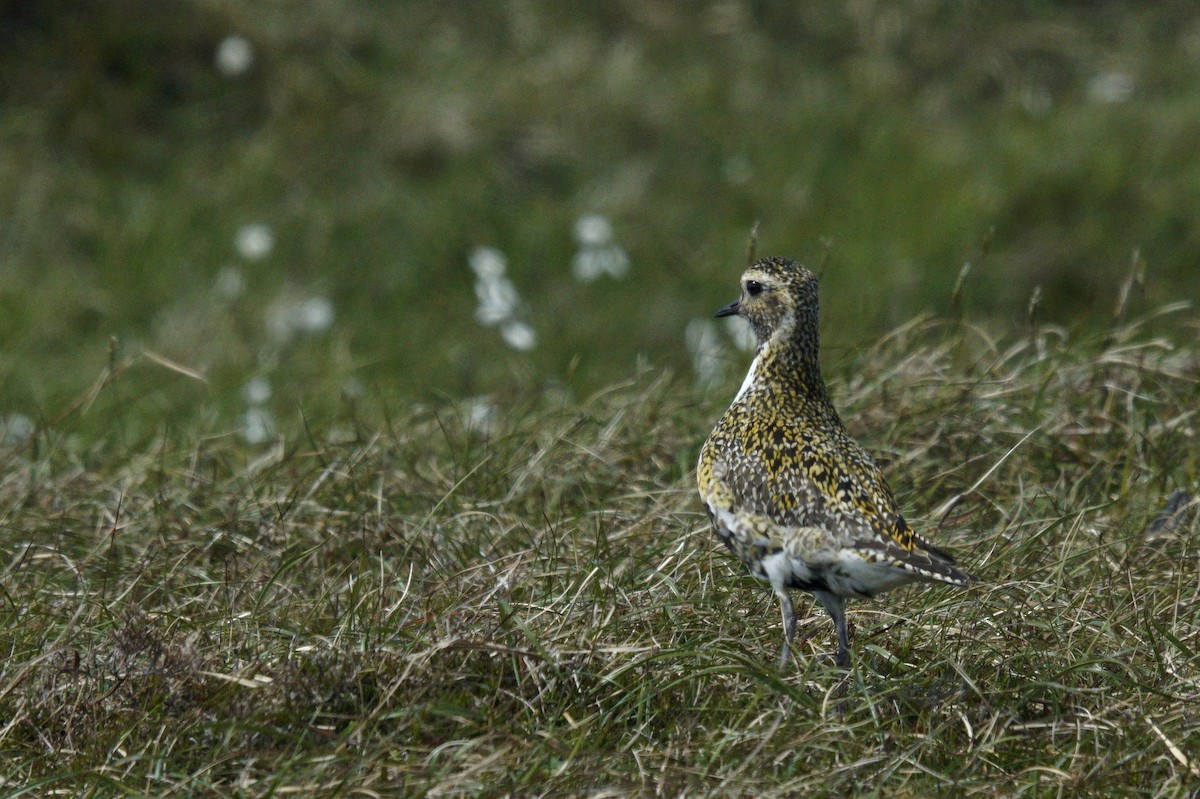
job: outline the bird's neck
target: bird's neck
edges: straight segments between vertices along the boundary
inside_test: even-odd
[[[820,371],[818,352],[818,339],[814,336],[798,337],[791,335],[791,330],[780,330],[759,347],[746,379],[738,395],[738,400],[750,390],[772,392],[787,400],[793,400],[799,403],[831,407],[827,390]]]

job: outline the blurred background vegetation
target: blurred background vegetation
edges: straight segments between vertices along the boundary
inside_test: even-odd
[[[760,251],[824,265],[824,330],[827,362],[919,312],[945,313],[963,263],[972,262],[962,301],[972,320],[1004,331],[1025,324],[1036,292],[1038,320],[1076,327],[1106,323],[1137,251],[1147,270],[1140,303],[1154,304],[1193,296],[1200,286],[1197,216],[1200,200],[1200,18],[1193,3],[834,2],[430,2],[179,0],[0,0],[0,413],[48,425],[78,396],[93,401],[79,430],[139,435],[196,418],[245,431],[247,407],[287,419],[340,417],[363,396],[391,405],[550,387],[585,393],[647,365],[684,375],[716,365],[707,385],[738,381],[745,360],[724,327],[700,321],[734,297],[751,227],[761,219]],[[85,394],[110,361],[134,364],[96,398]],[[612,271],[581,280],[579,257],[600,247]],[[480,267],[510,281],[497,289],[476,285]],[[504,309],[489,320],[480,307],[494,289]]]

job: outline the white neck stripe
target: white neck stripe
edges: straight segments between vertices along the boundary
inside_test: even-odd
[[[742,384],[734,398],[733,403],[739,401],[742,397],[750,388],[754,380],[756,371],[760,362],[761,355],[764,348],[760,348],[752,362],[744,379]]]

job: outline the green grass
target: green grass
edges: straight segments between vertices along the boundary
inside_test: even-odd
[[[1145,294],[1153,305],[1200,291],[1194,210],[1200,203],[1200,164],[1195,157],[1200,90],[1195,13],[1189,4],[897,3],[641,4],[509,2],[488,5],[371,0],[292,4],[176,0],[168,15],[157,0],[80,0],[68,6],[0,0],[0,413],[46,416],[83,390],[103,364],[110,336],[129,354],[148,349],[205,374],[209,389],[150,370],[128,375],[129,397],[149,420],[181,421],[199,413],[238,417],[237,389],[256,371],[271,372],[275,413],[320,403],[348,378],[408,402],[551,385],[585,395],[628,376],[642,361],[683,373],[691,369],[682,330],[730,300],[751,225],[762,221],[761,251],[817,264],[831,241],[826,276],[826,339],[832,353],[852,349],[920,312],[943,312],[962,263],[975,263],[968,299],[974,318],[1015,325],[1038,290],[1043,320],[1099,328],[1135,250],[1148,266]],[[503,250],[540,344],[531,354],[508,352],[494,329],[477,326],[468,254],[479,245]],[[628,279],[579,284],[569,277],[575,220],[588,212],[606,215],[632,262]],[[264,328],[267,308],[284,295],[328,297],[337,315],[330,331],[278,354]],[[225,78],[213,66],[213,53],[231,33],[247,37],[257,56],[248,73]],[[232,245],[239,228],[260,221],[275,231],[276,249],[261,262],[245,262]],[[246,292],[232,301],[215,296],[219,274],[230,265],[242,271]],[[1118,91],[1106,100],[1096,87],[1115,79]]]
[[[486,420],[455,403],[401,412],[362,402],[356,426],[316,425],[263,449],[197,425],[118,452],[49,430],[4,452],[0,492],[3,595],[0,599],[0,758],[5,764],[2,796],[729,795],[1030,795],[1183,796],[1200,787],[1198,527],[1194,503],[1156,528],[1154,520],[1172,491],[1196,486],[1197,317],[1178,306],[1086,336],[1047,325],[996,338],[964,322],[917,319],[835,366],[830,387],[853,432],[882,458],[903,505],[930,537],[954,550],[985,583],[966,591],[934,586],[901,589],[877,602],[852,604],[856,657],[848,675],[831,666],[832,627],[818,607],[801,618],[797,657],[781,674],[774,667],[781,636],[774,598],[727,556],[706,527],[692,481],[692,459],[726,395],[699,401],[681,381],[649,372],[581,401],[535,393],[497,404]],[[120,390],[121,374],[101,391]]]

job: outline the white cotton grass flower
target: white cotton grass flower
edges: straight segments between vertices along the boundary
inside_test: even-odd
[[[1115,71],[1109,71],[1093,76],[1087,84],[1087,97],[1094,102],[1109,104],[1119,104],[1127,102],[1133,95],[1136,87],[1134,78],[1126,73]]]
[[[359,440],[359,436],[354,427],[346,424],[336,424],[327,429],[324,437],[326,442],[332,445],[346,445],[354,443]]]
[[[272,395],[272,387],[266,376],[260,375],[248,381],[242,388],[242,396],[248,406],[240,418],[238,432],[248,444],[261,444],[274,436],[276,429],[275,417],[265,405]]]
[[[290,302],[283,302],[278,299],[268,305],[265,315],[265,325],[268,333],[273,340],[280,342],[286,341],[294,335],[294,328],[291,322],[292,315]]]
[[[521,351],[530,351],[536,344],[536,335],[529,323],[517,318],[521,303],[519,294],[515,286],[505,275],[507,261],[503,253],[493,247],[476,247],[468,256],[468,262],[477,277],[474,289],[478,303],[475,312],[476,322],[487,327],[498,326],[503,340],[509,347]]]
[[[577,281],[584,282],[591,282],[597,279],[602,273],[598,265],[591,256],[594,251],[590,249],[578,251],[573,257],[571,264],[572,272]]]
[[[629,265],[628,256],[619,246],[598,248],[584,248],[577,252],[572,261],[572,271],[578,281],[585,282],[591,282],[606,274],[618,279],[624,276],[628,270]]]
[[[249,261],[257,261],[269,256],[274,247],[274,235],[270,227],[263,223],[254,223],[245,225],[238,230],[235,236],[235,248],[241,257]]]
[[[214,53],[214,63],[218,72],[227,77],[235,77],[245,73],[253,66],[255,55],[253,46],[247,38],[239,35],[230,35],[221,40]]]
[[[480,246],[475,248],[470,254],[468,260],[470,266],[480,280],[492,280],[504,276],[507,264],[504,254],[496,248]]]
[[[724,382],[726,374],[725,352],[719,327],[712,319],[694,319],[685,326],[685,343],[690,353],[698,387],[704,390],[717,388]]]
[[[286,292],[270,303],[266,310],[265,322],[269,335],[278,342],[286,341],[298,334],[324,332],[332,326],[335,314],[332,302],[326,297],[319,295],[303,298],[298,298]]]
[[[519,296],[514,285],[506,277],[501,276],[493,278],[477,280],[475,290],[478,303],[476,310],[476,319],[481,325],[491,326],[500,324],[513,317],[519,300]]]
[[[614,235],[612,224],[606,217],[598,214],[588,214],[581,217],[575,222],[574,231],[577,242],[581,245],[595,247],[605,246],[612,243]]]
[[[295,323],[298,330],[304,332],[323,332],[331,327],[334,317],[334,311],[332,303],[327,297],[317,295],[303,300],[297,307]]]
[[[571,265],[575,278],[581,282],[591,282],[606,274],[616,279],[624,277],[629,267],[629,257],[623,248],[615,242],[615,236],[612,224],[606,217],[595,213],[582,216],[575,222],[573,233],[580,248],[573,257]]]
[[[245,277],[240,269],[232,266],[226,266],[219,271],[215,284],[215,289],[218,295],[229,300],[236,299],[244,292],[246,285]]]
[[[462,424],[469,430],[486,434],[494,432],[497,422],[497,411],[489,396],[481,395],[468,399],[462,407],[461,414]]]
[[[253,378],[243,386],[242,395],[248,404],[253,405],[261,405],[266,403],[272,395],[272,388],[268,379],[264,376],[259,375]]]
[[[730,316],[725,318],[726,333],[740,351],[747,352],[754,352],[757,348],[757,338],[751,325],[744,319],[738,316]]]
[[[266,407],[252,406],[245,411],[241,418],[238,432],[247,443],[254,444],[264,443],[275,435],[276,425],[273,414]]]
[[[514,349],[521,351],[528,351],[533,349],[536,343],[536,335],[533,329],[525,322],[514,320],[508,320],[501,325],[501,336],[508,345]]]
[[[19,413],[14,413],[4,417],[0,417],[0,445],[9,446],[18,446],[23,444],[33,436],[36,431],[36,424],[29,417]]]

